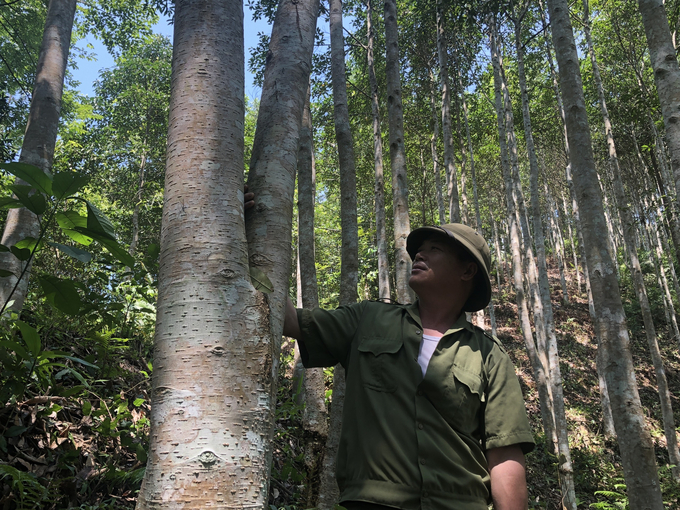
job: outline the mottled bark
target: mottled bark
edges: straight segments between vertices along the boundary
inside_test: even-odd
[[[65,72],[67,64],[73,24],[77,0],[51,0],[49,3],[41,48],[37,65],[35,81],[26,129],[18,162],[38,167],[50,175],[58,130]],[[11,309],[21,311],[27,295],[30,267],[26,267],[27,262],[22,262],[10,252],[1,252],[0,257],[0,268],[13,272],[14,276],[0,278],[0,309],[9,300],[13,301]],[[0,245],[10,247],[28,237],[38,238],[40,229],[40,220],[34,213],[25,208],[9,209]],[[16,179],[15,184],[24,185],[29,184],[20,179]],[[24,270],[23,278],[17,281]]]
[[[661,510],[663,506],[652,440],[645,426],[645,420],[638,392],[629,345],[629,337],[614,264],[610,257],[606,240],[601,233],[606,231],[604,212],[597,179],[577,53],[566,0],[547,0],[552,24],[553,43],[556,49],[569,145],[580,149],[570,153],[575,193],[581,212],[582,229],[588,269],[600,342],[599,348],[604,351],[605,376],[610,397],[613,417],[620,448],[630,504],[632,508]]]
[[[371,101],[373,120],[374,157],[375,177],[375,186],[376,240],[378,259],[378,271],[379,299],[390,299],[391,295],[389,272],[389,265],[385,210],[383,163],[383,152],[378,88],[374,65],[374,34],[372,17],[373,13],[372,0],[367,0],[367,27],[368,35],[367,54],[369,81],[371,92]],[[438,196],[441,200],[441,190],[438,186]]]
[[[408,285],[411,269],[411,260],[406,250],[406,239],[410,231],[410,224],[408,206],[408,187],[403,124],[403,111],[401,91],[400,70],[396,0],[385,0],[384,5],[385,39],[386,49],[386,74],[388,109],[390,154],[393,191],[393,211],[394,223],[396,288],[397,300],[401,303],[409,303],[413,301],[413,294]]]
[[[253,153],[250,188],[257,193],[257,206],[247,232],[254,239],[247,243],[243,204],[243,144],[244,100],[243,11],[241,1],[216,3],[203,0],[176,1],[173,66],[161,248],[149,458],[137,508],[262,508],[267,503],[278,350],[283,324],[283,305],[289,280],[293,191],[300,124],[308,82],[318,2],[283,2],[279,5],[273,29]],[[267,297],[251,285],[251,266],[255,266],[271,280],[273,290]],[[293,27],[300,37],[287,38]]]
[[[545,433],[548,440],[552,440],[554,433],[553,413],[549,391],[549,381],[544,364],[539,357],[533,336],[523,281],[522,268],[522,256],[520,244],[520,231],[516,211],[514,191],[506,139],[506,122],[503,104],[500,58],[498,50],[496,20],[492,14],[489,18],[490,46],[494,76],[495,105],[497,117],[501,158],[501,164],[505,188],[510,247],[512,258],[512,273],[521,329],[529,357],[532,365],[539,394],[539,400]]]
[[[669,150],[672,175],[675,186],[676,196],[680,194],[680,71],[664,5],[663,0],[638,0],[639,8],[644,26],[661,109],[663,115],[667,146]]]
[[[541,306],[539,310],[540,314],[535,314],[535,321],[544,320],[549,370],[549,380],[551,385],[552,403],[557,444],[559,478],[562,492],[562,506],[568,510],[576,510],[577,506],[574,481],[574,474],[569,447],[568,431],[564,401],[563,388],[559,362],[559,356],[552,309],[545,251],[545,242],[539,201],[538,182],[539,167],[534,145],[524,64],[524,52],[521,39],[521,31],[522,19],[526,11],[513,17],[518,71],[521,95],[524,130],[530,167],[531,205],[534,228],[534,236],[538,266],[538,287]]]
[[[457,177],[454,154],[451,120],[451,90],[449,80],[447,47],[444,29],[444,8],[442,0],[438,0],[436,17],[437,31],[437,36],[436,40],[440,71],[439,74],[442,97],[442,128],[444,151],[444,164],[447,182],[447,191],[449,202],[449,220],[456,223],[461,221]]]

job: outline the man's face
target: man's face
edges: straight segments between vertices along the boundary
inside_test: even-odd
[[[468,288],[467,282],[471,282],[478,268],[474,262],[462,262],[458,256],[458,249],[450,242],[444,238],[438,237],[430,237],[421,244],[413,261],[409,285],[421,298],[431,293],[441,293],[446,294]]]

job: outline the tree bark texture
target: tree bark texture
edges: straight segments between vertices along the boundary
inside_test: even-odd
[[[65,72],[67,66],[71,36],[77,1],[73,0],[51,0],[49,3],[43,37],[36,70],[35,82],[28,119],[20,155],[19,162],[35,166],[50,174],[53,160],[59,122]],[[0,308],[9,299],[13,301],[12,310],[20,311],[27,296],[30,268],[27,268],[17,286],[17,281],[25,267],[26,262],[22,262],[10,252],[2,252],[0,256],[0,268],[13,272],[14,276],[0,278]],[[9,209],[0,245],[10,247],[28,237],[39,238],[40,220],[34,213],[25,208]],[[23,180],[17,179],[15,184],[28,185]]]
[[[451,119],[451,90],[449,81],[448,62],[448,52],[444,30],[444,14],[442,0],[437,1],[437,35],[436,39],[440,70],[439,74],[442,97],[442,128],[444,151],[444,161],[447,183],[447,191],[449,202],[449,222],[459,223],[461,221],[457,175],[455,163]]]
[[[268,176],[250,185],[258,197],[258,218],[251,222],[250,231],[267,242],[267,251],[257,251],[258,243],[252,243],[250,261],[243,209],[243,139],[244,103],[243,19],[242,2],[177,1],[176,5],[173,65],[165,194],[162,235],[149,460],[137,508],[262,508],[267,503],[278,344],[281,337],[283,306],[272,312],[271,302],[284,302],[289,275],[291,217],[271,229],[273,213],[285,217],[286,210],[292,213],[292,197],[300,122],[308,80],[317,8],[309,4],[280,3],[274,26],[254,150],[254,166],[267,162]],[[249,265],[256,265],[271,280],[274,291],[267,297],[252,286]],[[267,155],[275,152],[270,145],[276,145],[276,156],[293,162],[292,171]],[[271,104],[278,94],[278,102],[292,111],[277,110]],[[301,39],[284,37],[280,34],[299,33]],[[286,85],[277,89],[272,80]],[[281,64],[288,74],[281,76]]]
[[[645,421],[636,384],[629,344],[628,332],[614,264],[610,257],[605,236],[606,226],[593,155],[578,58],[566,0],[547,0],[552,24],[553,43],[556,49],[569,145],[580,149],[570,153],[575,193],[581,211],[582,229],[588,269],[600,342],[599,348],[604,350],[605,374],[624,471],[631,508],[661,510],[663,507],[652,440],[645,426]]]
[[[522,256],[520,244],[520,231],[518,223],[506,137],[506,127],[505,114],[503,106],[501,66],[497,39],[498,35],[495,16],[489,15],[490,47],[494,77],[495,106],[496,110],[501,158],[501,165],[505,187],[506,202],[509,233],[509,243],[512,259],[512,275],[522,333],[532,366],[539,394],[540,409],[546,437],[552,441],[554,433],[554,422],[549,389],[549,376],[546,372],[546,367],[539,357],[533,336],[526,296],[524,289],[522,270]]]
[[[524,65],[524,53],[521,37],[521,26],[524,13],[514,16],[515,44],[522,105],[523,121],[530,167],[531,207],[534,226],[534,236],[538,265],[538,286],[542,317],[535,313],[535,321],[541,320],[545,321],[545,331],[547,347],[549,377],[553,401],[554,421],[557,442],[558,464],[562,494],[562,506],[568,510],[576,510],[577,506],[575,491],[574,475],[569,446],[568,430],[564,402],[563,387],[559,363],[559,357],[552,308],[545,251],[545,242],[539,201],[538,182],[539,166],[533,139],[529,102]]]
[[[664,5],[663,0],[638,0],[639,8],[644,26],[660,104],[663,116],[666,135],[666,140],[670,154],[672,171],[676,195],[680,195],[680,71]]]
[[[385,0],[384,5],[384,12],[386,55],[386,73],[389,127],[390,158],[392,175],[395,253],[396,292],[398,302],[405,304],[413,301],[413,294],[408,285],[411,269],[411,260],[406,250],[406,239],[411,230],[410,225],[408,203],[408,188],[406,160],[404,141],[403,114],[399,60],[397,15],[396,0]]]
[[[372,0],[368,0],[366,4],[367,8],[367,29],[368,35],[367,58],[373,122],[374,156],[375,181],[376,240],[378,259],[378,271],[379,299],[391,299],[388,248],[386,226],[384,188],[383,159],[383,152],[378,88],[374,63],[374,40]],[[441,189],[438,188],[438,196],[441,197]]]

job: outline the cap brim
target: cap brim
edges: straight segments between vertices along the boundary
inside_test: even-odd
[[[481,256],[474,247],[466,240],[441,227],[433,226],[425,226],[416,229],[411,232],[407,238],[407,244],[406,248],[412,260],[415,258],[418,249],[428,236],[435,235],[441,235],[457,242],[467,250],[477,263],[478,270],[477,277],[478,282],[469,298],[463,307],[463,311],[470,312],[474,312],[482,309],[486,307],[490,301],[492,292],[489,272],[485,263]]]

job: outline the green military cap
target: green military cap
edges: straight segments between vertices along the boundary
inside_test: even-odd
[[[491,257],[489,248],[483,237],[476,231],[470,227],[459,223],[452,223],[439,226],[427,226],[415,229],[408,236],[406,249],[412,259],[416,256],[418,249],[425,239],[434,234],[443,235],[453,240],[471,254],[478,266],[477,279],[477,285],[473,288],[472,293],[463,307],[463,311],[472,312],[480,310],[487,306],[491,298],[491,285],[489,273],[491,264]]]

